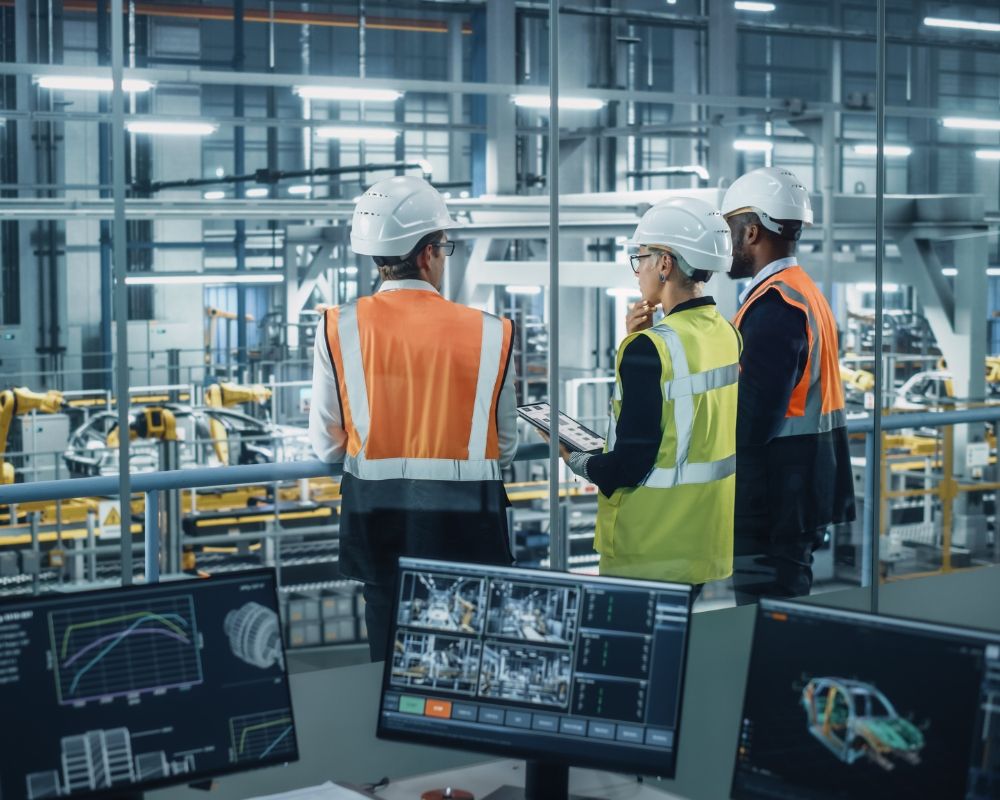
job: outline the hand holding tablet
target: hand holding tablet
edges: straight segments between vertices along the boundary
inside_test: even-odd
[[[604,449],[604,438],[575,420],[560,411],[559,420],[559,442],[572,452],[598,453]],[[518,407],[519,415],[537,429],[547,435],[549,434],[551,409],[549,403],[536,403]]]

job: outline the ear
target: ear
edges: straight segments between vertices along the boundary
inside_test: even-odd
[[[672,273],[676,266],[676,261],[673,256],[666,252],[661,253],[661,257],[664,261],[664,268],[662,272],[664,276],[664,280],[669,280]]]
[[[761,238],[761,225],[757,223],[750,223],[744,227],[744,244],[751,245],[758,243]]]

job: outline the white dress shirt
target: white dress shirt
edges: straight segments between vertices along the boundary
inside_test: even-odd
[[[783,270],[798,264],[797,257],[785,257],[774,261],[769,264],[751,280],[748,286],[740,293],[738,299],[741,307],[751,294],[759,285],[772,276]]]
[[[338,395],[338,386],[327,343],[324,315],[317,326],[315,340],[314,369],[309,420],[309,438],[317,457],[324,462],[331,463],[342,461],[346,451],[347,434],[343,426]],[[506,468],[512,463],[518,446],[517,408],[514,381],[514,365],[512,360],[499,396],[497,414],[500,456],[499,461],[501,468]],[[431,284],[421,280],[382,281],[379,292],[393,291],[402,289],[437,292]]]

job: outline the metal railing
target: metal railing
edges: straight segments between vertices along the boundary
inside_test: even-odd
[[[339,477],[342,473],[340,464],[309,461],[177,470],[135,474],[131,480],[132,491],[146,495],[145,555],[147,575],[158,575],[160,538],[157,492],[188,489],[268,483],[325,477]],[[865,435],[866,478],[864,492],[865,511],[863,520],[861,585],[877,589],[878,583],[872,577],[879,574],[879,549],[874,534],[874,508],[879,496],[877,460],[879,452],[874,434],[874,418],[870,416],[861,419],[850,419],[847,424],[848,433]],[[66,500],[75,498],[118,495],[119,484],[117,475],[39,482],[0,487],[0,505]],[[965,410],[892,414],[882,417],[881,431],[889,431],[925,427],[940,427],[1000,421],[1000,405]],[[516,461],[540,460],[548,456],[548,446],[541,442],[519,446]],[[558,556],[568,545],[568,539],[558,535],[550,545],[557,561],[562,561]],[[984,483],[959,487],[958,491],[992,490],[1000,484]],[[942,498],[945,505],[951,503],[957,490]],[[122,549],[131,545],[130,537],[122,536]],[[952,477],[948,486],[954,488],[955,482]]]

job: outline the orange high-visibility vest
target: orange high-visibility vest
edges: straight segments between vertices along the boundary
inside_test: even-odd
[[[760,284],[741,307],[734,320],[734,325],[740,329],[742,320],[749,308],[769,290],[778,291],[786,303],[803,311],[807,320],[808,358],[802,378],[793,390],[782,426],[776,437],[820,434],[846,425],[845,403],[839,365],[837,328],[831,308],[818,287],[800,266],[793,266],[782,270]]]
[[[446,300],[435,292],[416,289],[395,289],[327,310],[327,339],[336,374],[347,443],[344,471],[362,480],[407,479],[466,481],[500,480],[499,439],[496,412],[511,353],[513,330],[512,322]]]

